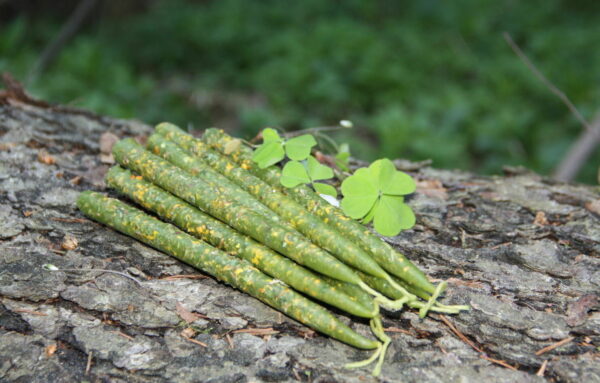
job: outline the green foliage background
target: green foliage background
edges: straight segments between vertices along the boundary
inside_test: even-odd
[[[366,159],[402,157],[414,160],[432,158],[436,167],[467,169],[482,173],[498,173],[504,164],[526,166],[547,175],[556,165],[582,128],[562,103],[539,82],[507,46],[501,34],[507,30],[539,68],[567,94],[589,121],[600,108],[600,2],[555,0],[529,1],[426,0],[409,2],[348,0],[344,1],[307,0],[299,2],[271,0],[256,1],[238,0],[200,1],[149,1],[133,11],[115,11],[111,7],[72,40],[49,69],[27,87],[34,95],[56,102],[67,103],[124,118],[137,118],[153,124],[164,120],[201,129],[215,124],[243,137],[250,137],[266,126],[277,126],[288,130],[333,124],[342,119],[351,119],[357,128],[339,138],[350,143],[355,154]],[[58,31],[68,14],[38,13],[9,18],[0,25],[0,71],[9,71],[23,81],[42,49]],[[578,179],[593,184],[600,157],[598,149]]]

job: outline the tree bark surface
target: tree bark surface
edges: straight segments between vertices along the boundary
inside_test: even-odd
[[[388,382],[600,382],[600,195],[596,187],[554,182],[522,169],[508,169],[506,176],[486,177],[401,161],[395,163],[418,179],[418,191],[408,202],[417,214],[418,224],[389,241],[433,278],[450,280],[444,303],[471,305],[472,311],[453,316],[432,315],[422,321],[414,310],[385,314],[384,324],[393,340],[380,378],[371,378],[369,369],[345,370],[343,364],[365,358],[367,353],[315,333],[248,296],[126,236],[86,219],[74,206],[80,190],[106,191],[102,180],[111,157],[101,154],[101,136],[107,131],[121,138],[131,136],[143,140],[152,130],[141,122],[119,120],[33,100],[10,83],[7,91],[0,93],[0,381],[17,382]],[[340,316],[360,333],[369,334],[364,320]],[[43,264],[82,271],[45,271]],[[125,275],[89,269],[114,270]]]

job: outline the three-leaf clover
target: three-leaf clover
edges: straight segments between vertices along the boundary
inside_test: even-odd
[[[337,196],[336,190],[333,186],[315,181],[333,178],[333,171],[330,167],[320,164],[314,156],[309,156],[305,161],[290,161],[284,166],[280,180],[281,184],[286,187],[292,188],[301,184],[310,183],[319,194]]]
[[[415,222],[415,216],[409,206],[405,204],[403,196],[414,192],[416,188],[415,182],[408,174],[398,171],[389,159],[381,159],[374,162],[367,168],[360,168],[351,176],[345,179],[341,187],[343,198],[341,204],[343,211],[352,218],[361,219],[364,224],[373,221],[376,232],[386,236],[396,236],[401,230],[411,228]]]
[[[312,147],[318,144],[312,135],[308,134],[303,135],[286,140],[281,137],[274,129],[267,128],[262,131],[263,140],[263,144],[256,149],[253,155],[253,161],[257,163],[260,168],[265,168],[279,162],[284,159],[286,155],[291,160],[285,164],[280,181],[283,186],[290,188],[303,184],[310,183],[319,194],[337,196],[336,190],[333,186],[321,183],[315,181],[333,178],[333,170],[317,161],[314,157],[310,155]]]
[[[279,162],[286,156],[292,160],[300,161],[306,159],[310,154],[312,147],[318,144],[312,135],[307,134],[292,138],[288,140],[283,139],[273,128],[267,128],[262,131],[263,143],[254,152],[252,159],[263,169]]]

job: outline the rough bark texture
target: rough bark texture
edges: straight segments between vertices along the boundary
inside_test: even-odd
[[[326,382],[375,382],[367,370],[343,370],[342,364],[366,357],[366,353],[313,333],[256,300],[210,278],[166,278],[178,275],[201,275],[188,266],[83,217],[74,204],[78,192],[87,189],[104,190],[102,178],[108,166],[101,163],[100,136],[109,131],[121,137],[149,135],[151,128],[138,122],[117,120],[35,102],[14,88],[0,95],[0,381],[35,382],[276,382],[299,381]],[[600,221],[600,196],[596,188],[547,181],[532,173],[514,170],[505,177],[486,177],[398,162],[419,180],[419,191],[409,202],[418,215],[418,226],[393,239],[392,243],[434,278],[450,279],[446,303],[470,304],[473,311],[446,318],[435,315],[421,321],[414,310],[385,316],[384,326],[396,328],[380,381],[397,382],[527,382],[558,381],[579,383],[600,381]],[[131,275],[142,283],[112,273],[87,271],[75,272],[42,270],[47,262],[66,269],[110,269]],[[358,318],[344,319],[361,333],[369,333],[366,324]],[[277,334],[234,331],[257,327],[272,327]],[[565,344],[537,356],[535,352],[566,338]],[[184,333],[207,346],[194,343],[180,333],[189,326],[196,331]],[[535,376],[544,363],[543,376]]]

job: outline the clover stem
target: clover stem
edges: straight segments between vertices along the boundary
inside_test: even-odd
[[[322,138],[323,140],[327,141],[328,144],[332,146],[336,153],[339,151],[339,147],[335,141],[332,138],[325,134],[319,132],[315,132],[315,136]]]

